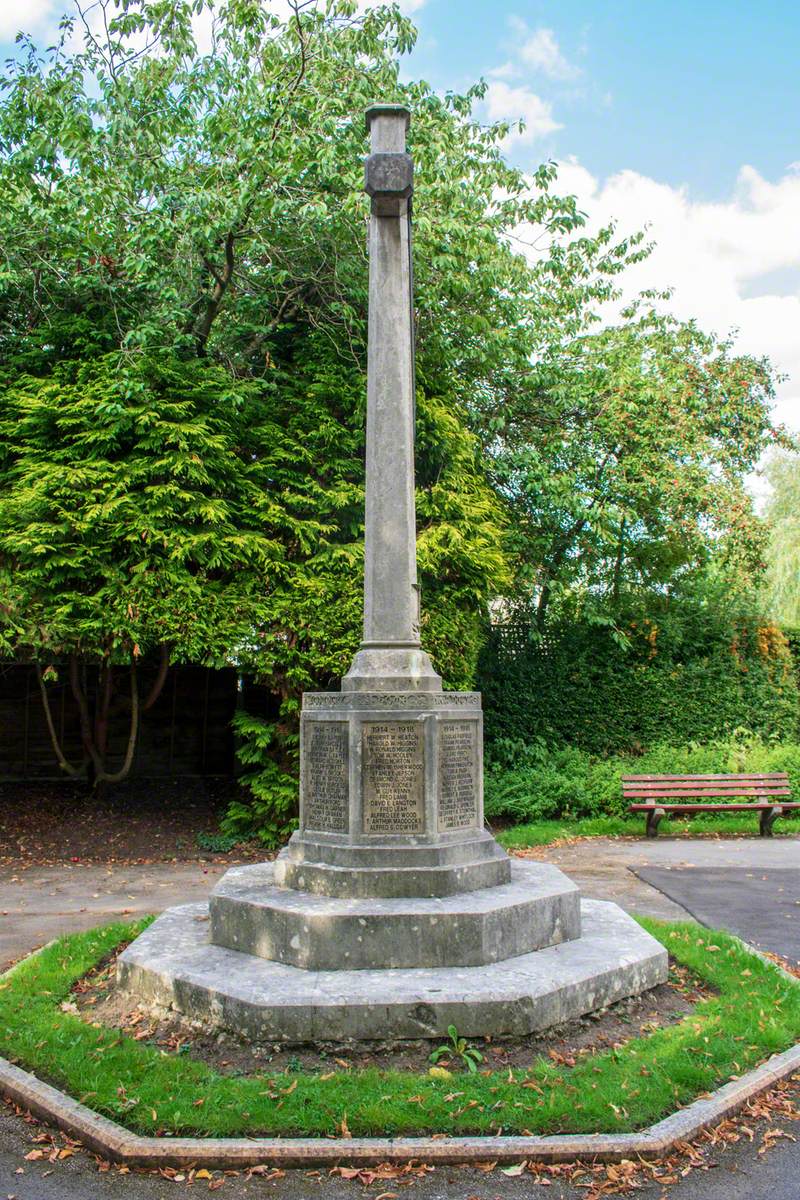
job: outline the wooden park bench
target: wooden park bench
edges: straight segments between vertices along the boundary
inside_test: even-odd
[[[761,836],[771,836],[775,820],[789,810],[800,808],[800,803],[790,803],[782,798],[791,796],[787,773],[758,774],[634,775],[622,776],[623,798],[630,801],[629,812],[646,814],[646,836],[655,838],[661,819],[667,814],[691,814],[699,812],[756,812],[760,813],[759,828]]]

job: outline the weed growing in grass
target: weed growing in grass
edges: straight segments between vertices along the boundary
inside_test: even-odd
[[[483,1056],[479,1050],[458,1034],[456,1026],[451,1024],[447,1030],[449,1041],[441,1045],[431,1053],[430,1060],[432,1064],[438,1063],[443,1056],[449,1059],[460,1059],[471,1074],[477,1073],[478,1064],[483,1061]]]

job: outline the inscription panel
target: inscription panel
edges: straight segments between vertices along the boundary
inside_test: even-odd
[[[343,721],[306,721],[303,733],[304,827],[313,830],[332,833],[347,832],[349,827],[349,744],[348,723]]]
[[[368,722],[363,725],[363,819],[364,833],[413,835],[424,831],[424,784],[423,731],[420,722]]]
[[[477,773],[478,765],[477,724],[473,721],[441,721],[438,730],[438,831],[454,830],[476,826],[478,818],[478,786]]]

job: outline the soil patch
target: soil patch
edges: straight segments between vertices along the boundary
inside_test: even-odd
[[[66,1002],[86,1019],[123,1032],[168,1052],[189,1055],[226,1074],[326,1073],[337,1070],[396,1070],[420,1073],[428,1072],[431,1053],[444,1039],[385,1042],[372,1041],[289,1045],[270,1043],[259,1045],[248,1044],[233,1034],[196,1027],[171,1015],[157,1018],[141,1008],[131,1007],[131,1001],[115,990],[116,954],[75,985],[71,1001]],[[627,998],[607,1008],[536,1035],[469,1041],[483,1054],[482,1070],[527,1069],[537,1057],[545,1057],[562,1066],[573,1066],[579,1057],[618,1047],[626,1042],[682,1020],[699,1002],[715,993],[686,968],[670,960],[669,981],[638,997]],[[465,1065],[444,1055],[437,1065],[461,1072]]]
[[[226,861],[260,860],[268,857],[262,848],[237,846],[231,853],[216,853],[198,845],[197,835],[218,835],[219,821],[230,800],[242,794],[235,779],[133,779],[115,786],[103,798],[68,782],[0,784],[0,865],[55,865],[63,862],[136,864],[169,861]]]

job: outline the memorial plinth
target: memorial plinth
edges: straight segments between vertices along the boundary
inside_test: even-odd
[[[373,150],[365,168],[365,188],[371,200],[363,641],[338,692],[305,694],[301,717],[299,828],[276,862],[230,869],[214,889],[207,905],[168,910],[122,954],[118,968],[118,984],[140,1001],[262,1041],[441,1036],[452,1023],[466,1036],[524,1033],[542,1029],[653,986],[667,978],[665,950],[615,905],[580,900],[577,887],[553,865],[513,862],[483,826],[482,706],[478,692],[447,692],[420,644],[414,506],[414,375],[410,208],[414,168],[404,146],[409,113],[396,105],[381,105],[367,112]]]

